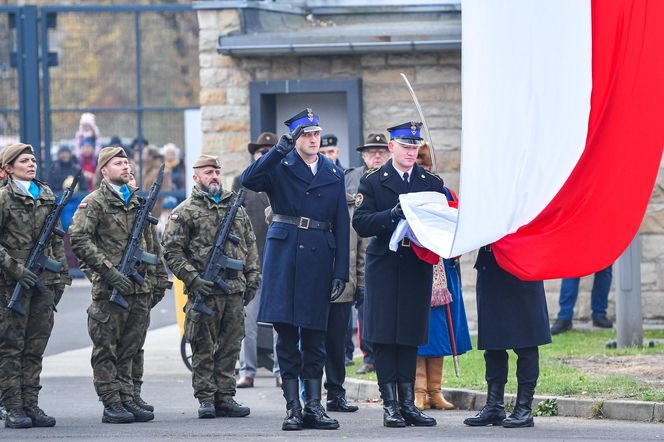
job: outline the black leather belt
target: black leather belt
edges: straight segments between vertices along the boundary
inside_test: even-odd
[[[276,214],[274,214],[272,218],[273,222],[278,222],[290,224],[295,225],[299,228],[305,230],[310,229],[314,229],[326,231],[332,231],[332,223],[314,220],[310,218],[304,217],[291,216]]]

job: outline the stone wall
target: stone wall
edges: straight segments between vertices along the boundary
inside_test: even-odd
[[[203,140],[202,152],[220,156],[226,187],[249,163],[250,159],[245,147],[250,137],[249,82],[256,80],[343,78],[362,78],[363,124],[365,134],[372,132],[383,132],[393,124],[419,118],[399,74],[404,72],[411,81],[425,112],[435,143],[439,173],[451,188],[458,190],[461,135],[461,55],[459,51],[432,53],[400,54],[376,54],[316,57],[234,57],[219,55],[216,50],[218,36],[240,28],[238,10],[199,10],[198,15],[199,21],[200,75]],[[664,262],[664,180],[660,174],[642,229],[643,258],[642,265],[643,300],[644,317],[650,319],[664,319],[662,267]],[[473,324],[476,318],[474,252],[462,257],[462,276],[468,320]],[[575,318],[586,319],[590,317],[590,290],[593,277],[583,278],[575,314]],[[558,297],[560,281],[546,281],[546,289],[550,315],[553,319],[558,311]],[[614,317],[614,288],[609,298],[609,317]]]

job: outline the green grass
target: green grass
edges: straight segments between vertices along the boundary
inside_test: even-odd
[[[604,376],[587,373],[561,362],[562,359],[594,356],[598,355],[611,356],[659,354],[664,353],[664,345],[659,344],[652,348],[607,349],[605,345],[608,341],[615,338],[615,330],[603,330],[581,331],[574,330],[554,337],[552,344],[540,347],[540,375],[536,393],[556,396],[607,399],[619,398],[650,401],[664,401],[664,389],[644,386],[631,376]],[[461,377],[456,379],[451,356],[444,359],[444,386],[448,388],[463,388],[483,391],[486,387],[484,376],[484,360],[482,351],[473,350],[459,357]],[[516,392],[516,356],[510,351],[510,374],[506,390],[512,393]],[[353,365],[347,368],[347,375],[351,377],[376,381],[375,373],[364,375],[356,375],[354,371],[362,365],[361,358],[356,358]],[[650,339],[664,339],[664,329],[644,330],[644,342]],[[473,347],[476,348],[476,338],[473,338]]]

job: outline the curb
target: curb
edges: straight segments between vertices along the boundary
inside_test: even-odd
[[[536,395],[534,399],[534,404],[547,399],[555,399],[558,405],[558,416],[589,418],[602,418],[643,422],[659,423],[664,422],[664,403],[656,402],[617,400],[600,400],[573,398],[559,398],[552,396]],[[486,402],[486,393],[478,391],[463,389],[443,389],[446,399],[455,404],[458,410],[480,410]],[[380,400],[380,393],[376,382],[352,378],[346,378],[345,385],[347,399],[355,401],[368,401],[375,402]],[[505,401],[509,403],[515,400],[515,394],[505,394]]]

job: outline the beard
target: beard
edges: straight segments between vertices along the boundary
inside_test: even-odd
[[[201,185],[203,191],[207,192],[210,196],[215,196],[220,194],[222,189],[221,188],[220,184],[216,183],[211,183],[208,187]]]

